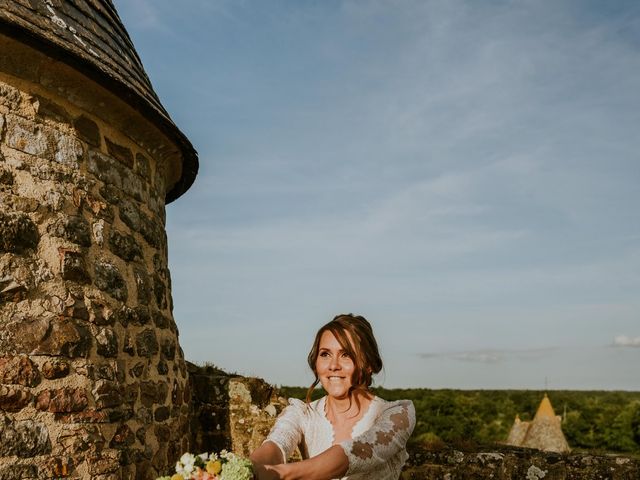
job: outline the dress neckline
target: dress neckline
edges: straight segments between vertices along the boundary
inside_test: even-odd
[[[370,418],[374,411],[373,405],[378,402],[379,398],[374,394],[367,409],[359,420],[352,426],[350,434],[350,438],[353,439],[353,432],[356,431],[358,426],[363,423]],[[318,409],[322,417],[325,421],[329,428],[331,435],[331,445],[334,445],[335,437],[335,433],[334,426],[328,418],[326,414],[325,409],[326,401],[328,397],[326,395],[321,398],[318,404]]]

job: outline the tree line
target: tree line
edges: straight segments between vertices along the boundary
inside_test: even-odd
[[[417,421],[411,442],[424,444],[428,446],[442,442],[452,444],[471,442],[478,444],[504,443],[517,414],[524,421],[532,420],[545,392],[532,390],[470,390],[392,389],[374,388],[375,394],[387,400],[410,399],[415,404]],[[547,392],[556,414],[562,416],[562,430],[572,450],[580,450],[640,455],[640,392],[614,391],[573,391],[555,390]],[[283,396],[303,399],[306,395],[306,389],[299,387],[280,387]],[[325,393],[318,388],[311,398],[318,398]]]

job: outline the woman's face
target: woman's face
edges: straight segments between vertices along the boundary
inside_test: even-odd
[[[322,385],[329,396],[338,399],[348,398],[352,383],[352,377],[355,367],[353,360],[342,348],[339,342],[331,331],[327,330],[321,334],[316,362],[316,371]]]

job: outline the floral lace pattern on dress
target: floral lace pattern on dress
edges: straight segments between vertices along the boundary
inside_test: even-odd
[[[388,463],[391,459],[399,454],[403,453],[398,460],[402,462],[406,461],[405,447],[415,425],[415,410],[411,401],[391,402],[389,407],[382,411],[372,428],[351,440],[345,441],[340,443],[349,461],[349,468],[347,472],[347,476],[360,473],[371,472]]]

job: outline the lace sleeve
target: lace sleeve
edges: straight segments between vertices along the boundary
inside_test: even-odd
[[[289,405],[280,414],[265,441],[270,441],[276,444],[280,449],[283,455],[284,463],[291,456],[301,441],[303,435],[302,424],[304,419],[307,406],[304,402],[296,399],[289,399]]]
[[[380,415],[370,429],[355,438],[340,443],[349,461],[349,468],[345,476],[374,471],[400,452],[404,450],[407,442],[415,426],[415,410],[412,402],[406,400],[391,403]]]

